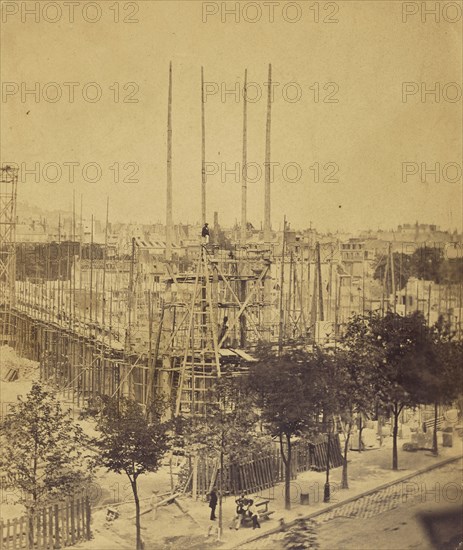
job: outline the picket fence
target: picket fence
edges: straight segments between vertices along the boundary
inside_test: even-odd
[[[18,550],[22,549],[33,550],[51,550],[73,545],[82,540],[91,540],[91,509],[88,495],[86,496],[76,496],[65,502],[51,504],[37,511],[32,518],[24,516],[10,520],[0,522],[0,550]]]
[[[225,465],[222,481],[224,493],[236,495],[242,493],[250,493],[262,491],[271,487],[285,479],[285,465],[278,448],[267,454],[254,455],[251,460]],[[206,496],[218,482],[220,471],[217,461],[203,457],[196,457],[191,463],[183,490],[197,497]],[[303,445],[298,443],[293,446],[291,465],[292,480],[297,477],[297,473],[312,470],[320,471],[326,469],[328,443],[326,439],[315,444]],[[341,466],[343,462],[339,437],[337,433],[330,438],[330,467],[335,468]]]

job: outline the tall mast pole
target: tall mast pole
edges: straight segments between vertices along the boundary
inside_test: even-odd
[[[241,212],[241,245],[246,245],[247,235],[247,70],[246,68],[244,77],[243,100],[244,105],[243,108],[243,140],[242,163],[242,169],[241,173],[242,179]]]
[[[282,243],[281,269],[280,272],[280,284],[279,313],[279,321],[278,344],[278,352],[280,356],[283,350],[284,330],[284,282],[285,278],[284,271],[284,263],[285,259],[286,247],[286,216],[284,216],[283,238]]]
[[[105,240],[103,262],[103,268],[102,291],[102,326],[105,331],[105,321],[106,299],[106,278],[107,258],[108,236],[109,212],[109,197],[107,197],[106,212],[105,235]]]
[[[201,168],[202,175],[201,198],[201,221],[203,225],[206,223],[206,189],[205,150],[206,145],[205,136],[205,105],[204,82],[204,70],[201,66],[201,117],[202,139],[202,170]]]
[[[168,103],[167,137],[167,185],[166,208],[166,250],[165,254],[166,260],[171,260],[172,256],[172,175],[172,62],[170,62],[169,69],[169,80]]]
[[[271,156],[271,113],[272,91],[272,67],[269,63],[268,76],[268,90],[267,107],[266,130],[265,162],[265,183],[264,206],[264,242],[269,243],[271,239],[271,172],[270,162]]]

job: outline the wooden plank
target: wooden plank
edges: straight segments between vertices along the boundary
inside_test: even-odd
[[[78,499],[74,500],[74,504],[76,517],[75,525],[76,523],[76,529],[77,533],[76,534],[77,540],[80,540],[81,536],[81,516],[80,503]]]
[[[47,518],[48,524],[48,544],[50,548],[54,548],[54,542],[53,531],[54,533],[53,524],[53,507],[50,505],[47,510],[48,514],[48,520]]]
[[[55,548],[59,548],[61,547],[60,526],[60,513],[58,504],[55,504],[53,508],[54,518],[54,534]]]
[[[18,522],[17,518],[14,518],[12,521],[12,546],[13,550],[16,550],[18,547],[17,543],[18,527]]]
[[[75,514],[74,503],[71,499],[71,501],[69,501],[69,505],[71,517],[71,545],[74,545],[76,541],[76,533],[75,528],[76,530],[75,519]]]
[[[85,499],[86,513],[86,539],[89,540],[91,539],[91,512],[90,501],[88,495],[87,495]]]
[[[81,519],[82,523],[81,530],[81,537],[85,539],[86,534],[86,530],[85,523],[86,519],[85,500],[84,496],[80,496],[82,497],[79,497],[81,512]]]
[[[47,543],[47,516],[46,511],[44,508],[40,513],[42,520],[42,547],[46,550],[48,546]]]
[[[40,541],[41,535],[41,521],[40,514],[38,513],[37,512],[35,518],[33,518],[33,523],[35,527],[34,540],[35,543],[38,549],[42,548],[41,547]]]
[[[26,541],[24,540],[25,522],[25,518],[21,515],[19,522],[19,531],[20,535],[19,540],[19,547],[22,548],[24,544],[27,548],[27,539]]]
[[[10,547],[10,531],[11,527],[10,525],[10,521],[8,518],[7,522],[6,535],[6,548],[9,549]]]

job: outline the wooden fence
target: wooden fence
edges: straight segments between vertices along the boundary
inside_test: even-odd
[[[68,501],[52,504],[36,512],[32,518],[25,516],[4,522],[0,522],[0,550],[17,550],[21,549],[36,550],[50,550],[72,545],[82,540],[91,540],[91,510],[88,496],[78,496]]]
[[[259,492],[285,480],[285,465],[278,448],[272,452],[264,455],[256,455],[250,460],[226,465],[224,469],[223,481],[224,493],[234,494]],[[190,492],[195,496],[205,496],[217,482],[220,471],[216,460],[196,457],[191,463],[189,473],[186,477],[187,481],[183,488],[184,492]],[[304,445],[296,442],[293,447],[291,466],[292,479],[296,479],[298,473],[310,470],[326,470],[327,452],[328,444],[326,439],[314,444]],[[338,433],[331,437],[330,454],[330,467],[335,468],[341,466],[343,461]]]

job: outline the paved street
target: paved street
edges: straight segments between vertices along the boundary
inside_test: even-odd
[[[406,548],[435,549],[431,542],[422,519],[423,515],[430,514],[438,515],[443,512],[451,512],[461,509],[463,502],[463,461],[460,460],[411,479],[410,481],[394,485],[383,490],[337,508],[316,518],[316,532],[320,550],[351,549],[401,550]],[[457,521],[450,519],[440,525],[433,523],[439,543],[439,550],[454,550],[463,539],[461,516]],[[282,548],[283,532],[250,544],[245,548],[270,548],[275,549]]]

